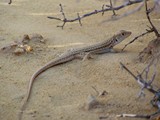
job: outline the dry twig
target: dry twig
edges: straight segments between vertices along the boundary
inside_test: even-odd
[[[63,29],[65,24],[68,22],[72,22],[79,21],[79,24],[82,26],[81,20],[86,17],[88,17],[95,14],[102,13],[103,16],[104,12],[109,11],[113,11],[113,15],[116,15],[115,11],[117,11],[125,7],[135,4],[143,2],[143,0],[138,0],[130,1],[130,0],[121,5],[116,7],[113,7],[112,3],[110,0],[110,5],[104,5],[103,4],[102,9],[98,10],[94,10],[93,12],[87,13],[81,16],[78,14],[77,13],[78,17],[77,18],[71,19],[67,19],[63,11],[63,8],[61,4],[60,5],[60,12],[62,13],[63,19],[56,17],[54,17],[48,16],[49,19],[53,19],[56,20],[61,21],[64,23],[60,26],[56,26],[59,27],[61,27]],[[106,7],[106,8],[103,7],[107,6]]]
[[[154,8],[148,9],[147,0],[145,0],[145,1],[146,15],[148,20],[152,28],[150,29],[153,30],[156,36],[159,37],[160,37],[160,33],[159,35],[158,31],[151,21],[149,14],[151,13],[151,10],[152,12]]]
[[[143,93],[144,94],[143,90],[146,88],[147,90],[153,94],[154,94],[154,98],[151,101],[151,103],[153,106],[158,108],[158,111],[152,114],[148,115],[144,115],[130,114],[125,114],[117,115],[117,117],[125,117],[140,118],[152,119],[156,117],[156,118],[160,116],[160,90],[155,90],[151,84],[152,84],[155,78],[156,74],[156,67],[155,67],[157,63],[158,62],[154,62],[158,59],[156,58],[152,60],[142,72],[137,75],[137,76],[132,73],[123,63],[120,63],[123,69],[124,68],[133,78],[134,76],[134,78],[141,86],[141,90],[140,94],[141,92],[140,96]],[[152,63],[156,63],[154,65],[155,68],[153,69],[155,70],[152,76],[151,80],[148,81],[147,78],[148,80],[148,74],[150,70],[150,67],[154,64]],[[145,78],[143,78],[143,74],[145,74]]]
[[[128,43],[123,47],[122,51],[124,51],[124,50],[127,46],[131,44],[136,40],[139,38],[144,36],[148,34],[153,32],[153,30],[145,30],[147,31],[137,36]]]
[[[143,91],[145,88],[149,91],[154,94],[157,93],[157,89],[156,91],[151,84],[152,84],[155,78],[156,74],[156,70],[155,70],[153,75],[151,79],[152,80],[147,80],[148,78],[149,69],[153,63],[153,61],[151,61],[149,65],[148,63],[148,65],[142,72],[137,75],[137,76],[132,73],[123,63],[120,63],[120,64],[122,67],[123,68],[133,77],[134,77],[135,80],[140,84],[141,88],[141,92],[139,93],[143,93]],[[143,76],[144,72],[146,75],[144,76],[146,76],[144,80]]]
[[[146,28],[146,32],[145,32],[140,35],[136,36],[133,40],[126,44],[122,50],[123,51],[128,45],[132,43],[137,39],[140,37],[142,37],[147,34],[153,32],[154,32],[158,39],[159,36],[160,38],[160,33],[159,35],[158,31],[151,21],[149,14],[153,11],[155,7],[154,7],[150,9],[148,9],[147,0],[143,1],[145,2],[145,6],[146,10],[145,8],[146,12],[146,15],[149,22],[151,26],[150,28],[149,26],[149,30],[147,29]]]
[[[144,4],[143,0],[142,2],[139,6],[132,10],[128,11],[121,15],[112,17],[112,18],[102,21],[102,23],[115,20],[118,20],[122,18],[130,15],[138,11],[140,11]],[[131,2],[133,1],[129,1],[127,2]]]
[[[151,26],[152,27],[149,27],[151,32],[152,30],[155,34],[157,38],[149,42],[149,43],[147,47],[143,49],[144,50],[140,52],[139,55],[139,60],[142,61],[147,59],[145,57],[151,58],[157,55],[158,50],[159,52],[160,46],[159,48],[160,44],[160,34],[152,22],[149,15],[151,12],[152,10],[153,12],[154,7],[150,9],[148,9],[147,0],[145,0],[145,5],[146,15],[149,22]]]

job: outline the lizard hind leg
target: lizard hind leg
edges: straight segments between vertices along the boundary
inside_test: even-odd
[[[115,51],[115,50],[111,48],[109,49],[110,48],[106,48],[104,49],[96,50],[91,52],[83,53],[84,55],[83,56],[83,60],[84,62],[87,58],[87,60],[90,59],[94,59],[93,54],[102,54],[111,52],[112,53],[117,53],[117,51]]]
[[[89,53],[85,53],[85,55],[83,57],[82,61],[88,60],[89,59],[93,59],[94,58],[92,52],[87,52]]]
[[[90,58],[93,58],[90,53],[91,52],[85,53],[87,52],[84,52],[80,53],[75,56],[75,58],[79,59],[83,61]]]

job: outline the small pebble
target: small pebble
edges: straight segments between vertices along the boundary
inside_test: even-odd
[[[87,99],[86,105],[85,108],[87,110],[89,110],[93,108],[97,105],[99,104],[95,97],[91,95],[89,95]]]
[[[31,46],[25,45],[24,47],[26,51],[26,52],[30,52],[34,50],[33,49]]]
[[[35,33],[35,34],[30,35],[31,42],[32,41],[39,42],[43,41],[43,39],[42,35],[38,34]]]
[[[33,115],[37,113],[37,111],[35,110],[31,110],[26,113],[29,114]]]
[[[25,52],[25,50],[21,48],[16,48],[13,53],[16,55],[20,55]]]
[[[25,44],[29,44],[28,43],[30,40],[29,36],[26,34],[23,36],[22,42]]]

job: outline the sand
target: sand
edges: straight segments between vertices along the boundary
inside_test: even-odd
[[[0,120],[17,120],[18,118],[17,114],[20,110],[24,96],[26,95],[29,80],[33,73],[46,63],[51,60],[57,57],[68,49],[80,47],[90,44],[105,40],[113,35],[121,29],[132,31],[132,35],[123,42],[115,47],[116,50],[120,51],[124,46],[127,43],[136,36],[144,32],[148,23],[143,9],[139,12],[117,21],[100,23],[112,16],[112,12],[108,12],[103,15],[99,14],[86,18],[82,20],[82,27],[76,22],[66,24],[63,30],[55,26],[63,24],[59,21],[51,20],[46,17],[49,16],[54,16],[63,18],[59,10],[59,4],[62,3],[67,18],[75,18],[78,12],[81,15],[96,9],[100,9],[103,4],[106,4],[105,0],[87,0],[78,2],[75,0],[13,0],[12,4],[8,5],[6,0],[0,0],[0,47],[22,38],[25,33],[30,35],[34,33],[41,34],[46,40],[46,44],[38,44],[39,47],[32,52],[17,56],[9,52],[0,52]],[[119,62],[123,62],[128,67],[136,74],[137,71],[141,71],[146,65],[145,63],[141,63],[136,60],[139,52],[147,45],[149,41],[155,38],[154,34],[150,34],[141,38],[126,48],[124,52],[120,53],[112,53],[94,56],[94,59],[82,61],[80,60],[76,60],[51,68],[39,76],[35,81],[30,98],[23,115],[23,120],[97,120],[102,116],[107,116],[106,120],[118,120],[114,117],[116,114],[127,113],[151,114],[157,110],[151,106],[150,101],[152,99],[153,95],[147,91],[145,91],[147,97],[139,99],[137,98],[140,88],[136,81],[125,71],[121,69]],[[94,86],[98,92],[107,91],[107,95],[103,97],[102,101],[105,105],[89,110],[85,109],[85,104],[89,95],[97,96],[97,93],[93,88]],[[155,14],[152,15],[152,20],[156,26],[160,29],[160,16]],[[159,75],[159,70],[155,82],[158,87],[160,85],[158,81]],[[126,8],[116,13],[120,14],[130,9]],[[130,120],[130,118],[117,118],[120,120]],[[131,10],[134,7],[130,7]]]

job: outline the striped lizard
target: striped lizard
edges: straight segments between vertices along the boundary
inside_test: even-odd
[[[89,55],[96,54],[100,54],[110,52],[114,49],[111,49],[116,45],[118,44],[126,38],[130,36],[131,34],[131,32],[129,31],[122,30],[109,39],[102,42],[85,47],[73,50],[71,50],[61,56],[60,57],[53,60],[52,60],[43,66],[38,70],[34,73],[30,79],[28,88],[26,97],[24,98],[24,102],[21,108],[20,116],[19,118],[21,119],[23,111],[24,111],[25,106],[27,103],[29,99],[34,80],[42,73],[48,69],[54,66],[68,62],[78,58],[87,58],[92,57]]]

